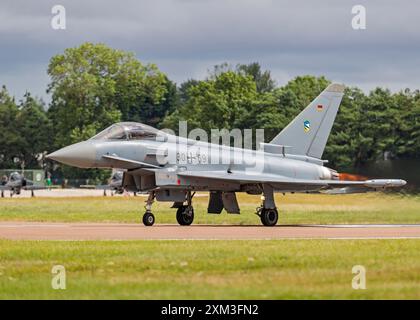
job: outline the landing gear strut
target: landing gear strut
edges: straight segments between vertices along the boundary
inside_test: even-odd
[[[195,195],[190,193],[192,192],[188,190],[187,197],[187,205],[183,205],[181,206],[177,209],[176,218],[178,223],[183,226],[191,225],[194,219],[194,210],[192,206],[192,197]]]
[[[263,189],[262,203],[261,206],[257,208],[256,214],[260,217],[261,221],[264,226],[275,226],[278,221],[278,212],[276,206],[275,207],[273,188],[270,186],[264,184]]]
[[[146,205],[145,207],[146,211],[143,216],[143,224],[146,226],[151,226],[154,224],[155,220],[155,218],[151,211],[151,208],[154,201],[155,195],[154,191],[151,191],[149,194],[148,198],[146,201]]]

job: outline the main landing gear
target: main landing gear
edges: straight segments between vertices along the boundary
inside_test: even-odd
[[[154,224],[155,220],[155,218],[151,211],[151,208],[154,201],[155,195],[154,191],[151,191],[149,194],[148,198],[146,201],[146,205],[145,207],[146,211],[143,216],[143,224],[146,226],[151,226]]]
[[[275,205],[273,187],[266,185],[262,185],[263,193],[261,206],[257,208],[256,213],[261,218],[261,223],[265,226],[275,226],[278,221],[278,212]],[[194,220],[194,209],[192,205],[192,199],[195,193],[191,193],[191,191],[187,191],[187,203],[185,206],[184,202],[175,202],[173,206],[177,208],[176,216],[177,222],[182,226],[187,226],[192,224]],[[142,219],[144,226],[151,226],[155,223],[155,218],[151,210],[155,197],[155,192],[151,191],[146,201],[145,212]]]
[[[185,226],[191,225],[194,219],[194,210],[192,206],[192,197],[195,195],[190,193],[192,192],[188,190],[187,197],[187,205],[182,205],[177,209],[176,216],[177,221],[180,225]]]
[[[192,206],[192,199],[195,194],[191,194],[191,191],[187,191],[187,204],[179,203],[179,205],[176,213],[176,217],[177,221],[180,225],[185,226],[191,225],[194,219],[194,210]],[[151,191],[146,201],[146,205],[145,207],[146,211],[143,216],[142,221],[145,226],[151,226],[155,223],[155,218],[151,210],[151,208],[155,198],[155,192]]]
[[[264,226],[274,226],[277,224],[278,218],[278,212],[276,208],[271,209],[267,208],[259,207],[258,209],[257,207],[257,212],[256,214],[260,217],[261,221]]]
[[[278,221],[278,212],[274,200],[274,195],[273,190],[271,186],[263,185],[263,191],[262,202],[261,206],[257,208],[256,213],[260,218],[263,225],[266,226],[275,226]]]

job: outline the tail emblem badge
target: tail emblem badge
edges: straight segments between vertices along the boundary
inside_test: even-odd
[[[309,132],[310,130],[310,121],[306,120],[305,120],[303,124],[304,124],[304,130],[305,132]]]

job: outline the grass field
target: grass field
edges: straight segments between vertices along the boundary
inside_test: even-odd
[[[2,240],[0,244],[1,259],[0,266],[0,299],[50,298],[55,299],[115,299],[261,299],[324,298],[333,299],[350,298],[354,299],[391,298],[420,298],[420,240],[335,240],[219,241],[144,241],[122,242],[56,242],[8,241]],[[51,285],[51,267],[58,263],[66,268],[66,290],[52,290]],[[366,269],[366,290],[352,290],[353,265],[363,265]]]
[[[296,224],[369,223],[420,223],[420,196],[377,194],[339,195],[322,195],[288,194],[284,196],[280,194],[275,197],[280,213],[279,224]],[[141,216],[144,212],[144,206],[145,196],[137,197],[117,197],[67,198],[11,198],[0,199],[0,221],[39,221],[72,222],[141,222]],[[229,215],[224,212],[219,215],[210,215],[206,213],[208,196],[198,196],[194,199],[195,215],[194,223],[237,224],[260,224],[259,218],[254,213],[260,201],[259,196],[253,196],[241,194],[238,199],[241,209],[241,215]],[[171,203],[155,203],[153,209],[157,223],[176,223],[175,210],[170,208]]]
[[[420,299],[420,240],[315,240],[203,241],[18,241],[0,240],[0,299],[185,299],[288,299],[299,298],[308,299],[331,298],[372,299],[405,298]],[[420,223],[420,197],[378,194],[337,196],[296,194],[292,195],[276,195],[280,213],[280,224],[382,223]],[[0,199],[0,221],[140,222],[145,197],[67,198]],[[260,200],[258,196],[239,195],[242,215],[206,215],[207,197],[195,198],[196,223],[241,224],[260,224],[259,218],[252,213]],[[51,268],[57,264],[66,266],[67,290],[53,290],[51,286]],[[169,203],[156,203],[153,209],[158,223],[176,223],[174,212]],[[364,265],[367,271],[367,290],[354,290],[351,286],[353,265]]]

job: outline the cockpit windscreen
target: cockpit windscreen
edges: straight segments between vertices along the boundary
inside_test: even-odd
[[[158,135],[160,131],[154,128],[140,123],[130,122],[121,122],[113,125],[107,128],[90,139],[99,140],[155,140]]]

